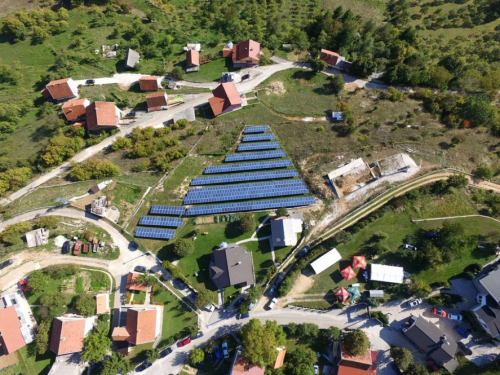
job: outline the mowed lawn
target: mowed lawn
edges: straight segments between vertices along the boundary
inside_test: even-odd
[[[220,58],[207,63],[200,66],[200,70],[196,72],[190,72],[185,74],[184,77],[185,80],[196,82],[206,82],[219,81],[221,78],[223,72],[228,72],[239,71],[240,69],[233,68],[231,59]],[[184,63],[182,67],[184,68]]]

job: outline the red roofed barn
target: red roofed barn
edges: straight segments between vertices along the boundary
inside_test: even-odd
[[[57,101],[61,101],[73,98],[78,96],[78,89],[76,83],[70,78],[61,79],[49,82],[46,86],[46,91],[42,89],[42,95],[47,98],[51,98]]]
[[[161,83],[161,77],[157,76],[143,76],[139,79],[139,83],[141,91],[156,91],[162,88]]]
[[[25,341],[21,332],[21,323],[14,306],[10,306],[0,311],[0,353],[7,355],[13,353],[26,345]]]
[[[92,102],[86,109],[86,115],[87,119],[86,128],[87,131],[96,132],[113,129],[118,127],[120,117],[121,117],[120,111],[113,102]]]
[[[50,342],[50,350],[57,355],[67,354],[82,351],[83,347],[83,340],[92,329],[94,325],[95,319],[94,317],[87,318],[79,317],[67,317],[63,316],[63,317],[54,318],[53,323],[52,334]]]
[[[67,120],[72,122],[80,120],[86,117],[86,107],[90,105],[90,101],[86,98],[80,99],[70,100],[64,103],[62,107],[63,112]]]
[[[233,82],[227,82],[220,85],[214,90],[212,92],[214,97],[209,99],[209,103],[215,116],[221,115],[242,107],[242,100]]]
[[[199,52],[193,49],[191,49],[186,52],[186,64],[185,68],[186,72],[188,72],[199,71],[200,63],[200,59]]]
[[[148,112],[163,110],[167,109],[167,96],[165,92],[156,92],[158,93],[153,93],[149,94],[146,96],[146,100],[148,107]]]
[[[233,62],[233,66],[238,67],[243,67],[256,66],[260,64],[260,45],[258,42],[251,40],[247,40],[238,44],[234,44],[231,56]]]

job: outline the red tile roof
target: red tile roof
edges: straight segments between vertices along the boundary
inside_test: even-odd
[[[142,76],[139,80],[140,89],[143,91],[156,91],[161,88],[160,87],[158,83],[158,81],[160,77],[158,76]]]
[[[50,350],[59,355],[77,352],[81,351],[83,347],[83,341],[85,333],[85,328],[86,318],[70,318],[60,317],[58,318],[54,318],[50,346]]]
[[[195,66],[200,66],[200,63],[199,52],[191,49],[186,52],[186,67]]]
[[[49,92],[52,98],[56,100],[61,99],[67,98],[71,98],[76,96],[72,91],[68,83],[71,78],[62,79],[49,82],[46,86],[46,88]]]
[[[258,42],[251,40],[246,40],[246,41],[233,45],[233,51],[232,58],[233,62],[238,61],[249,58],[254,59],[260,61],[260,45]]]
[[[377,367],[378,352],[369,350],[369,349],[361,355],[355,356],[348,354],[342,347],[342,358],[339,364],[339,370],[337,375],[376,375]]]
[[[136,279],[142,274],[130,272],[129,273],[127,277],[126,288],[127,290],[138,291],[142,291],[146,292],[147,290],[147,284],[140,284],[136,282]]]
[[[231,55],[233,51],[231,48],[225,47],[224,47],[222,51],[222,55],[224,59],[225,58],[229,56],[231,56]]]
[[[115,327],[112,332],[112,340],[115,341],[126,341],[130,336],[130,335],[127,330],[126,327]]]
[[[96,296],[96,314],[106,313],[109,309],[109,295],[107,294],[99,294],[97,295]]]
[[[149,108],[167,106],[167,97],[165,92],[159,92],[155,93],[147,94],[146,99],[148,107]]]
[[[245,358],[240,355],[238,355],[236,359],[230,375],[264,375],[265,373],[265,368],[266,367],[262,368],[257,365],[249,364],[249,363]]]
[[[320,59],[324,61],[329,65],[336,65],[337,61],[339,57],[339,54],[325,49],[322,49],[320,55]]]
[[[156,337],[156,330],[157,308],[130,308],[127,310],[126,325],[126,329],[130,336],[127,341],[136,345],[154,341]]]
[[[276,349],[278,349],[277,356],[275,363],[272,365],[270,366],[274,369],[277,369],[282,367],[284,363],[284,360],[286,352],[286,348],[284,346],[282,347]]]
[[[86,116],[86,108],[85,104],[89,104],[87,98],[79,99],[72,100],[65,102],[62,108],[63,111],[67,120],[70,121],[76,120],[85,116]]]
[[[26,344],[20,330],[21,324],[16,312],[14,306],[10,306],[0,311],[0,342],[4,353],[8,354],[12,353],[25,346]]]
[[[87,130],[99,129],[99,127],[112,127],[118,125],[118,120],[116,114],[116,107],[114,102],[93,102],[86,108],[87,124]]]
[[[212,92],[214,97],[209,99],[209,103],[212,109],[215,116],[217,116],[222,113],[231,106],[236,105],[241,105],[242,101],[234,83],[232,82],[227,82],[220,85],[214,90]]]

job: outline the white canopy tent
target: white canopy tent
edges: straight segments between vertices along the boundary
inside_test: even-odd
[[[316,274],[318,274],[325,270],[337,262],[342,258],[340,254],[336,248],[333,248],[333,249],[311,263],[311,266]]]
[[[374,281],[378,281],[395,283],[402,284],[404,277],[404,272],[403,267],[398,267],[385,265],[375,264],[371,264],[371,276],[370,280]]]

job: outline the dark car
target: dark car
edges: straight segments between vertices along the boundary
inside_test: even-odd
[[[275,293],[276,289],[276,284],[272,286],[269,291],[268,295],[271,296]]]
[[[426,233],[426,237],[429,238],[435,238],[439,237],[439,232],[435,231],[429,231]]]
[[[250,316],[248,312],[244,314],[239,314],[237,315],[237,319],[242,319],[249,318],[249,316]]]
[[[139,366],[134,370],[137,372],[141,372],[152,366],[152,364],[148,362],[145,362]]]
[[[177,343],[178,347],[182,347],[190,343],[191,341],[191,337],[188,337],[186,338],[182,340],[181,340]]]
[[[466,337],[467,339],[469,335],[464,329],[463,330],[460,326],[456,325],[455,324],[454,328],[460,335],[466,339]]]
[[[65,254],[69,253],[70,251],[71,246],[71,242],[69,241],[65,241],[62,248],[62,253]]]
[[[434,372],[440,371],[439,370],[439,368],[434,361],[430,360],[427,363],[430,369]]]
[[[212,353],[210,353],[207,357],[209,364],[211,365],[215,364],[216,360],[216,358],[214,354]]]
[[[299,252],[295,254],[295,257],[298,259],[304,257],[311,249],[312,248],[308,245],[304,247],[299,251]]]
[[[0,269],[2,269],[12,264],[13,262],[13,261],[9,259],[9,260],[6,261],[0,264]]]
[[[242,77],[242,80],[245,80],[250,78],[250,73],[246,73],[248,74],[244,74]]]
[[[85,84],[88,85],[93,85],[95,84],[95,80],[93,79],[89,79],[85,81]]]
[[[147,267],[143,266],[136,266],[134,269],[135,273],[136,272],[146,273],[148,271]]]
[[[459,343],[458,341],[458,347],[462,350],[465,355],[472,355],[472,350],[470,348],[466,347],[464,343],[460,341]]]
[[[165,349],[160,352],[160,358],[164,358],[165,357],[171,353],[172,353],[173,350],[169,347]]]

